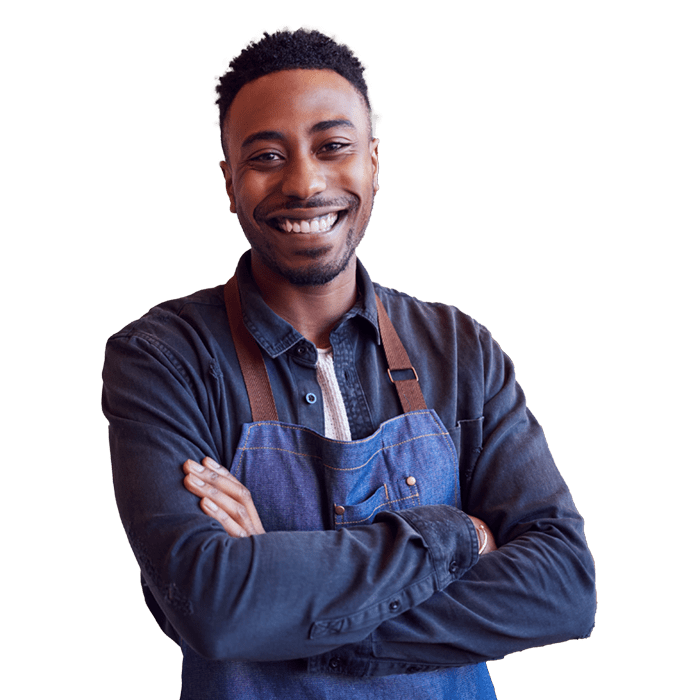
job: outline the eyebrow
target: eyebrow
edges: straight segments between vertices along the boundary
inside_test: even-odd
[[[355,126],[350,120],[344,119],[337,119],[319,122],[313,125],[310,130],[310,133],[317,133],[338,127],[347,127],[356,130]],[[245,147],[257,141],[268,140],[283,140],[284,136],[281,132],[269,130],[256,132],[246,137],[241,146]]]
[[[264,140],[283,140],[283,135],[281,132],[273,131],[259,131],[248,136],[243,142],[241,147],[247,146],[257,141]]]
[[[348,127],[355,130],[354,124],[350,121],[346,119],[338,119],[334,120],[323,121],[318,123],[313,126],[310,131],[312,133],[316,133],[341,126]]]

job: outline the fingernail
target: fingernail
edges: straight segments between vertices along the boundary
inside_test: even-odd
[[[191,466],[195,471],[200,472],[200,473],[204,471],[204,467],[198,463],[191,461]]]
[[[190,478],[193,483],[199,486],[204,486],[205,482],[195,476],[190,474]]]
[[[217,511],[219,510],[218,506],[211,501],[205,499],[204,503],[208,509],[212,510],[213,511]]]

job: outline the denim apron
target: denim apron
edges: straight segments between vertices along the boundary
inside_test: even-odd
[[[230,470],[249,489],[265,530],[313,530],[351,528],[370,524],[378,512],[431,504],[447,504],[460,507],[458,461],[454,444],[436,412],[426,408],[414,369],[411,380],[394,380],[392,373],[413,367],[378,297],[379,329],[389,366],[389,375],[398,390],[404,413],[382,424],[374,434],[364,439],[348,442],[333,440],[302,426],[279,423],[270,386],[259,347],[243,324],[235,276],[226,286],[226,301],[229,320],[253,413],[253,422],[243,425],[241,437]],[[181,700],[245,698],[252,700],[306,700],[311,698],[358,699],[496,698],[485,663],[422,673],[392,675],[367,679],[341,675],[308,673],[306,659],[275,662],[209,661],[198,655],[183,642],[183,680]],[[245,630],[246,634],[254,635],[256,630]]]

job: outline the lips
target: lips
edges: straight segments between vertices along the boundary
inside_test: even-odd
[[[285,234],[322,234],[331,232],[348,216],[353,214],[360,207],[360,199],[355,196],[348,195],[343,197],[310,199],[303,202],[299,201],[290,201],[273,207],[260,205],[254,210],[254,218],[260,224],[264,224]]]
[[[332,212],[328,214],[307,219],[289,218],[274,218],[275,226],[283,232],[292,233],[323,233],[329,231],[335,224],[339,217],[339,212]]]
[[[308,212],[305,218],[301,212],[292,217],[284,216],[275,216],[264,219],[265,223],[275,229],[283,233],[291,234],[298,233],[303,234],[326,233],[331,232],[339,221],[343,219],[348,212],[347,210],[337,210],[313,216],[313,212]]]

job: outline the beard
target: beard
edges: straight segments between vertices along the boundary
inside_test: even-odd
[[[324,262],[319,260],[329,251],[328,247],[313,248],[300,253],[298,257],[304,257],[310,261],[307,265],[295,268],[282,265],[278,259],[265,248],[257,247],[253,248],[267,267],[271,269],[295,286],[321,286],[329,283],[347,269],[361,240],[363,234],[358,237],[354,236],[355,231],[351,230],[346,240],[345,248],[340,258],[332,261]]]
[[[326,285],[347,269],[363,237],[370,218],[374,197],[372,197],[369,213],[364,221],[358,222],[348,230],[342,251],[334,260],[323,260],[332,249],[332,245],[306,249],[296,253],[297,259],[306,260],[307,264],[294,267],[284,264],[269,241],[258,234],[257,227],[249,227],[239,215],[239,220],[252,249],[266,266],[295,286],[309,287]],[[361,204],[358,197],[344,199],[342,203],[347,204],[343,218],[349,218],[357,213]],[[303,206],[290,206],[289,210],[339,205],[339,200],[321,202],[317,200],[310,200]],[[253,215],[256,221],[265,223],[265,216],[256,208]],[[361,228],[356,227],[359,222]],[[343,223],[339,221],[336,225]]]

